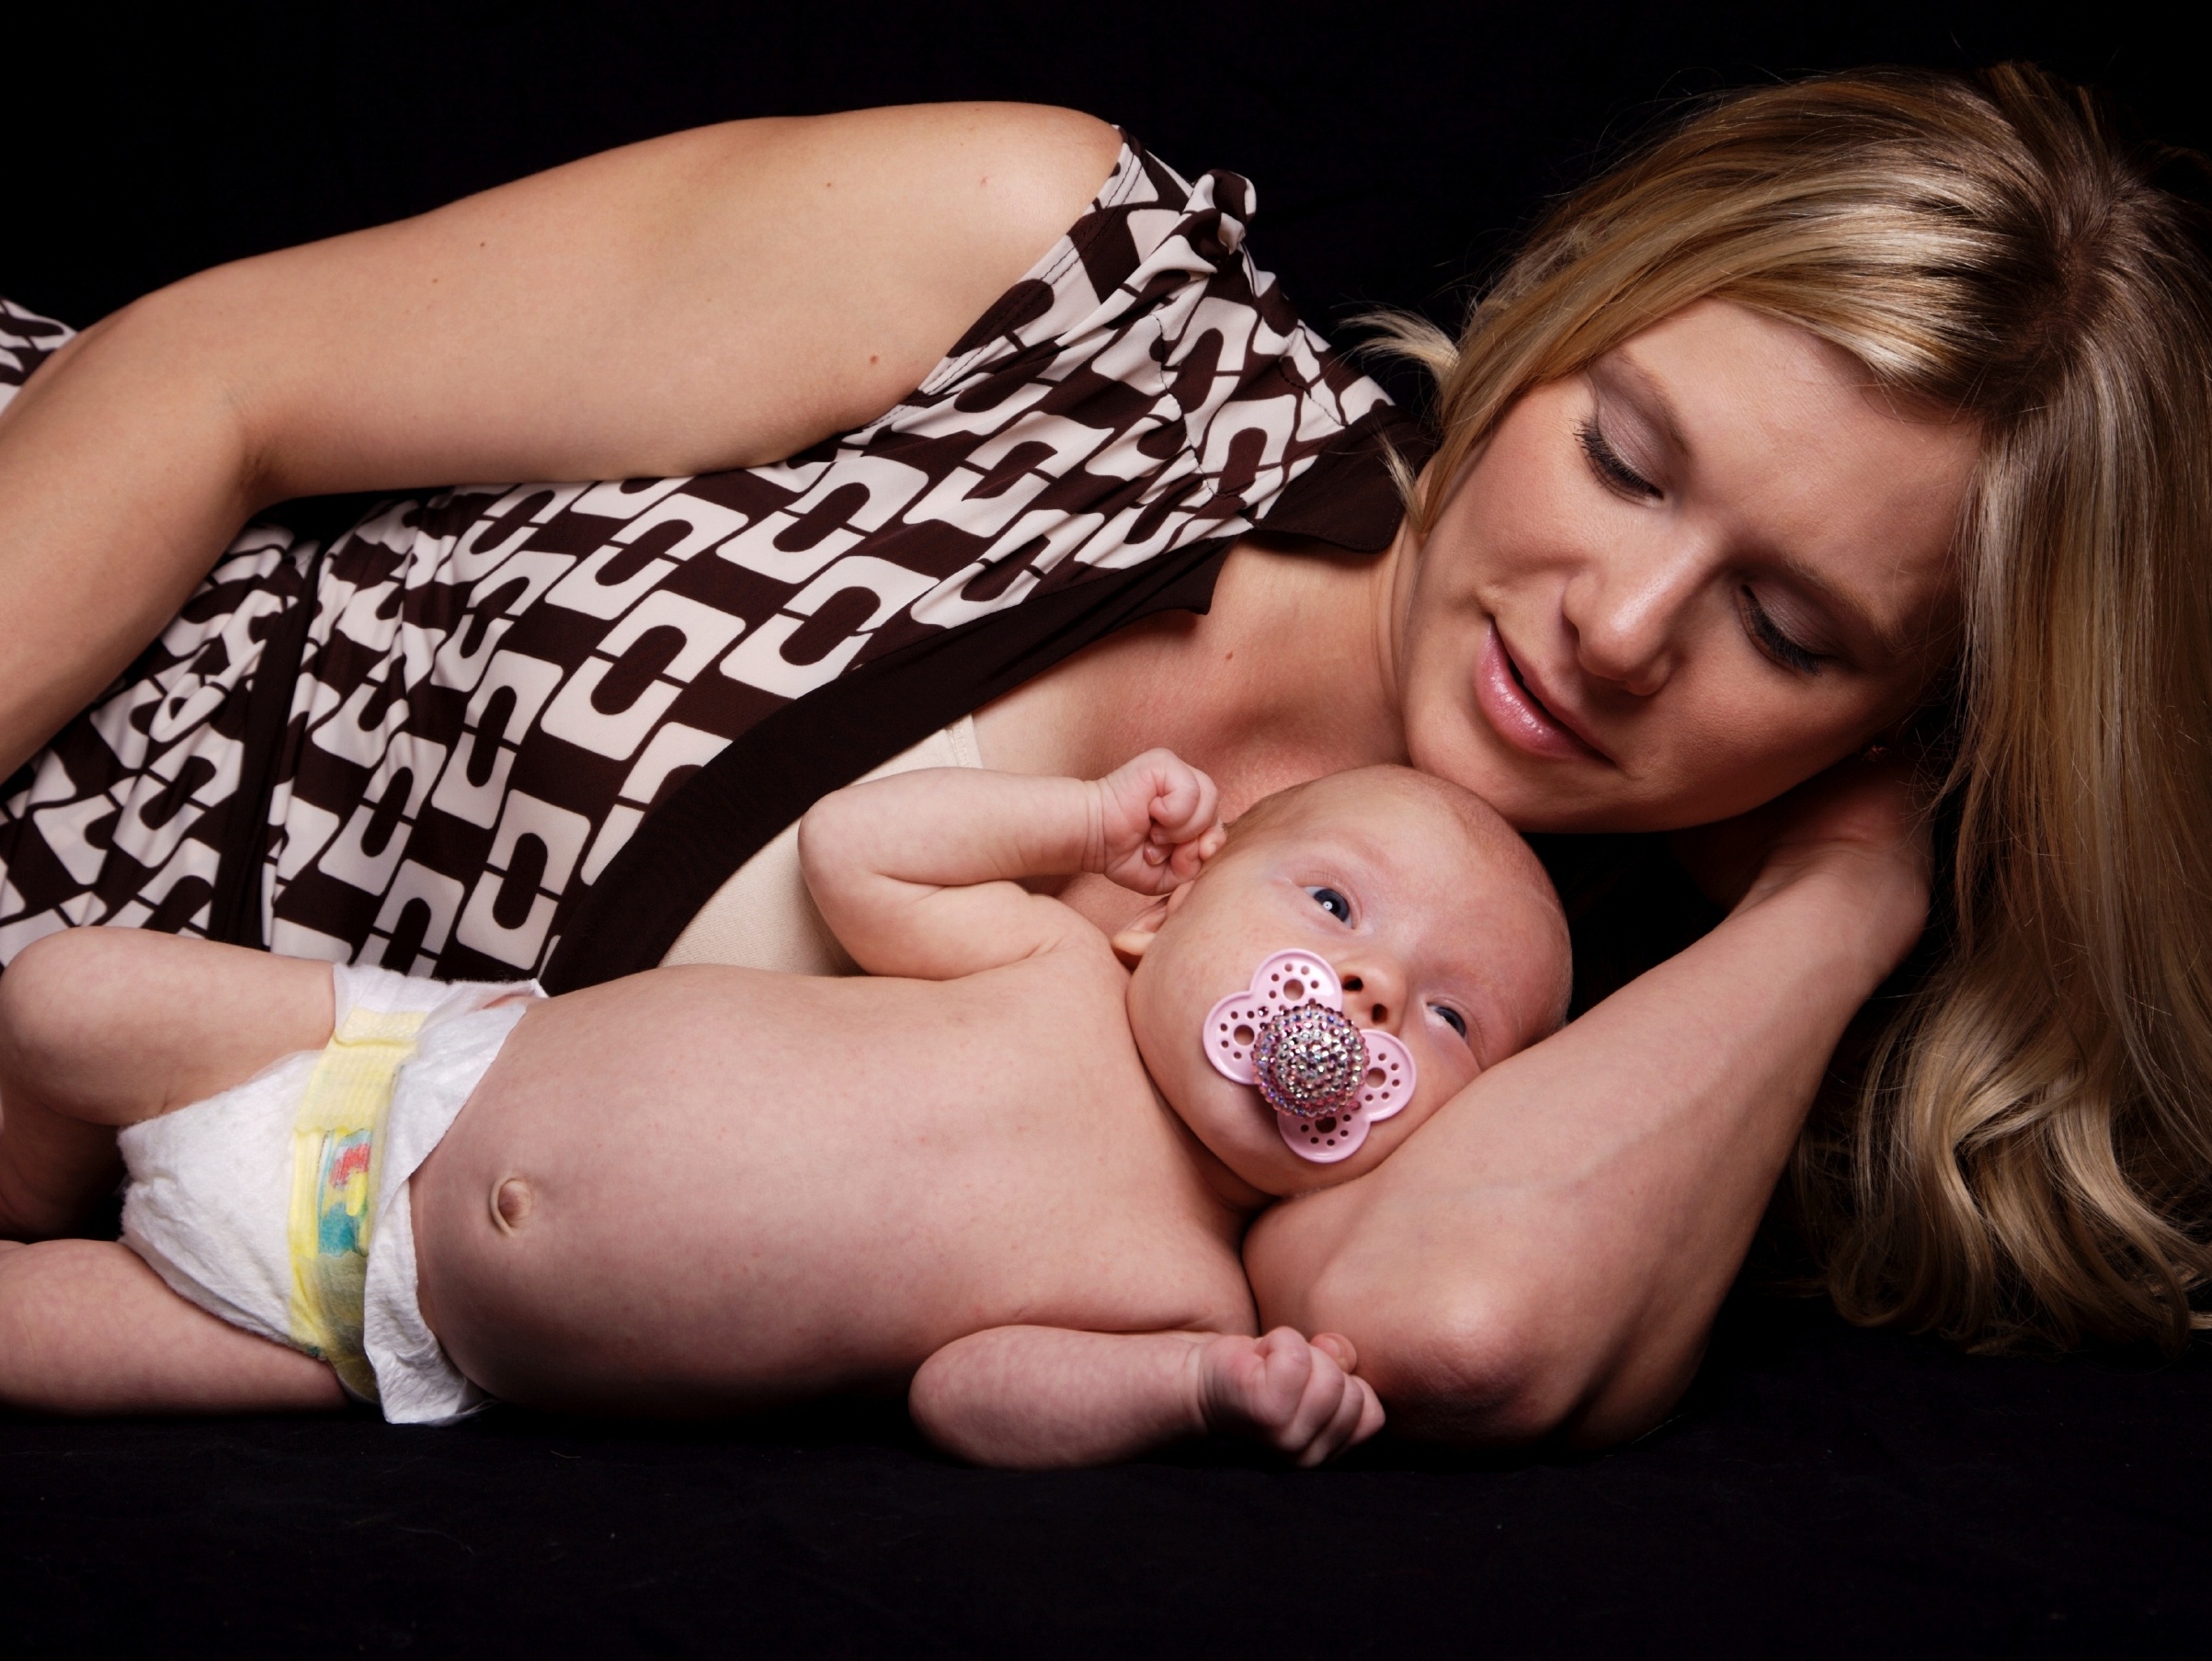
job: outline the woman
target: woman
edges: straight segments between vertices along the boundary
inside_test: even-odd
[[[1022,108],[904,110],[711,130],[604,155],[405,223],[210,272],[109,318],[37,376],[0,426],[0,766],[38,756],[10,798],[0,950],[69,923],[149,923],[451,973],[537,967],[563,985],[687,954],[828,967],[776,860],[777,835],[816,793],[885,761],[1088,773],[1161,742],[1216,774],[1229,812],[1294,779],[1398,756],[1475,788],[1526,831],[1705,831],[1684,844],[1727,918],[1549,1041],[1479,1078],[1375,1176],[1265,1216],[1246,1253],[1264,1319],[1349,1333],[1399,1427],[1464,1440],[1634,1435],[1680,1394],[1846,1026],[1921,934],[1930,860],[1895,760],[1854,759],[1934,732],[1959,819],[1941,951],[1852,1106],[1804,1143],[1796,1192],[1845,1310],[1982,1340],[2187,1332],[2206,1186],[2204,821],[2206,273],[2200,221],[2064,86],[2011,70],[1978,83],[1870,74],[1764,90],[1714,108],[1560,208],[1453,343],[1399,327],[1442,381],[1434,452],[1294,318],[1242,255],[1242,181],[1184,182],[1086,117]],[[273,528],[233,530],[272,501],[459,476],[631,481],[460,492],[386,506],[333,543]],[[1102,922],[1126,896],[1070,890]],[[85,719],[70,715],[162,638]]]

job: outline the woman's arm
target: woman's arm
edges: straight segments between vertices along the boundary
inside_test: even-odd
[[[1925,862],[1897,788],[1864,779],[1815,804],[1816,833],[1790,840],[1771,858],[1758,885],[1717,929],[1544,1042],[1483,1074],[1373,1174],[1269,1212],[1249,1236],[1245,1259],[1264,1323],[1346,1333],[1400,1430],[1465,1443],[1524,1441],[1556,1430],[1591,1445],[1622,1441],[1659,1421],[1690,1381],[1718,1304],[1735,1277],[1833,1049],[1848,1021],[1917,939],[1926,907]]]
[[[57,353],[0,417],[0,775],[9,771],[154,638],[245,518],[291,496],[444,483],[687,473],[774,460],[877,415],[903,395],[1080,212],[1111,166],[1119,139],[1091,117],[1031,106],[925,107],[726,124],[623,148],[473,197],[418,218],[215,268],[133,303]]]

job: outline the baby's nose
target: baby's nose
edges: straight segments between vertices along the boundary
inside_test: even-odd
[[[1370,965],[1347,972],[1341,978],[1345,1013],[1361,1025],[1386,1029],[1396,1027],[1400,999],[1393,976]]]

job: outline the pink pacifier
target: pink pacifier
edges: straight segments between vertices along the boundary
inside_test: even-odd
[[[1288,950],[1270,956],[1257,968],[1249,989],[1223,999],[1208,1013],[1203,1036],[1205,1052],[1215,1069],[1237,1083],[1255,1086],[1274,1114],[1280,1133],[1292,1151],[1313,1163],[1332,1163],[1349,1157],[1364,1143],[1371,1124],[1397,1113],[1411,1098],[1418,1075],[1408,1047],[1389,1033],[1359,1028],[1342,1014],[1343,990],[1332,969],[1316,954]]]

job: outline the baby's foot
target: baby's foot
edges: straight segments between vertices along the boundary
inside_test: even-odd
[[[1306,1468],[1317,1465],[1374,1434],[1384,1422],[1384,1410],[1371,1385],[1351,1371],[1357,1357],[1349,1340],[1337,1334],[1319,1334],[1311,1343],[1293,1328],[1280,1326],[1259,1338],[1224,1335],[1206,1343],[1198,1353],[1200,1408],[1210,1433],[1254,1437]]]

